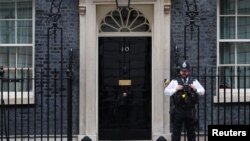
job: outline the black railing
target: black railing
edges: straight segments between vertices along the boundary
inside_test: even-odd
[[[72,131],[74,128],[72,125],[72,75],[71,66],[69,65],[63,76],[58,75],[57,70],[54,70],[55,73],[49,77],[40,70],[36,70],[33,77],[33,71],[29,69],[16,69],[12,70],[9,68],[0,71],[0,94],[1,99],[0,112],[0,140],[21,139],[32,139],[36,140],[49,139],[55,140],[60,139],[65,139],[72,140]],[[239,75],[230,74],[224,73],[218,74],[219,70],[215,68],[199,68],[204,73],[196,77],[204,87],[206,91],[204,96],[199,96],[199,102],[197,106],[197,116],[198,118],[197,133],[198,140],[207,140],[208,125],[246,125],[250,124],[250,76],[249,71],[250,67],[241,67]],[[13,72],[19,72],[14,75],[9,75]],[[197,76],[194,72],[193,77]],[[195,72],[195,67],[192,71]]]
[[[197,140],[207,140],[208,132],[208,125],[250,125],[250,66],[246,66],[244,67],[237,67],[237,71],[232,71],[235,69],[227,68],[229,69],[217,68],[208,68],[204,67],[199,69],[202,74],[196,74],[197,68],[192,68],[193,76],[197,78],[205,88],[205,95],[199,97],[199,102],[196,107],[197,109],[198,124],[197,127]],[[185,132],[183,132],[183,140],[186,140],[186,136]],[[182,130],[185,131],[184,126]]]
[[[41,140],[45,139],[50,140],[64,140],[62,139],[72,140],[72,78],[72,70],[69,63],[69,67],[60,75],[58,70],[54,69],[53,73],[48,77],[46,73],[45,75],[43,70],[19,69],[4,68],[0,69],[0,100],[1,98],[0,107],[0,141],[7,140],[5,141],[21,139],[22,140]]]
[[[40,50],[45,50],[47,51],[40,56],[36,56],[34,66],[33,68],[7,68],[1,67],[0,72],[0,140],[15,140],[19,139],[24,140],[61,140],[66,139],[71,141],[73,137],[73,131],[75,128],[72,123],[73,110],[72,99],[73,94],[72,81],[72,48],[69,55],[65,52],[69,51],[64,46],[63,42],[64,34],[64,29],[60,24],[62,15],[61,12],[61,7],[63,0],[50,0],[50,8],[47,14],[47,45],[36,49],[36,53]],[[67,62],[69,62],[67,68],[66,66]]]

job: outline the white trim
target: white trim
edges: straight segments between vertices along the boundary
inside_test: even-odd
[[[237,17],[250,17],[250,14],[246,15],[237,15]]]
[[[81,58],[80,59],[80,65],[84,64],[86,65],[82,67],[82,69],[80,73],[85,73],[84,83],[82,83],[84,88],[86,89],[79,94],[84,95],[85,99],[83,100],[86,100],[79,103],[84,103],[84,105],[79,104],[80,108],[80,109],[85,108],[85,113],[82,113],[85,115],[80,115],[80,122],[82,121],[84,125],[84,129],[79,132],[81,133],[91,135],[96,135],[97,133],[97,116],[96,114],[97,110],[96,106],[97,102],[96,99],[97,95],[96,86],[96,81],[97,73],[96,75],[97,58],[96,49],[97,51],[96,44],[97,46],[96,40],[97,36],[96,35],[97,30],[96,27],[97,22],[96,21],[96,5],[91,2],[93,1],[86,0],[86,16],[80,16],[80,21],[82,17],[86,20],[85,25],[79,25],[84,27],[82,28],[86,28],[85,30],[84,37],[80,37],[81,40],[81,38],[85,38],[85,45],[80,48],[85,50],[85,54],[80,54]],[[80,83],[80,87],[82,87],[81,85]]]
[[[98,38],[99,32],[99,25],[100,25],[97,21],[96,19],[96,40],[95,38],[96,42],[96,50],[95,54],[97,54],[96,57],[97,58],[96,61],[97,62],[96,65],[96,89],[95,88],[96,92],[96,114],[95,112],[96,116],[96,121],[97,119],[96,128],[97,129],[96,136],[97,140],[99,140],[99,122],[98,124],[99,118],[99,106],[98,108],[99,104],[99,84],[98,82],[99,78],[98,74],[99,70],[99,54],[98,56],[99,52],[99,36]],[[95,8],[96,12],[97,10],[97,4]],[[98,15],[97,11],[95,16],[97,17]]]
[[[100,33],[99,32],[98,37],[139,37],[137,36],[142,37],[151,37],[152,35],[152,33],[148,32],[102,32],[104,33]]]
[[[115,0],[93,0],[93,3],[97,5],[101,5],[99,4],[105,5],[116,4]],[[158,0],[133,0],[129,3],[132,4],[153,4]]]
[[[80,53],[79,60],[80,65],[79,68],[79,101],[82,101],[80,102],[79,103],[79,135],[87,134],[83,131],[85,131],[86,124],[85,121],[86,107],[85,109],[86,105],[81,103],[85,103],[86,99],[86,80],[85,82],[86,76],[86,60],[85,56],[86,48],[86,44],[87,40],[86,35],[87,31],[86,20],[86,12],[87,12],[85,3],[83,3],[83,0],[79,0],[79,8],[85,9],[83,15],[80,10],[79,17],[79,55]],[[78,136],[79,140],[83,139],[81,138],[83,137]]]
[[[217,16],[216,14],[217,20],[217,40],[216,45],[217,43],[216,49],[217,53],[216,66],[216,74],[217,74],[219,73],[217,67],[218,69],[220,58],[218,57],[220,53],[219,51],[219,47],[220,43],[219,45],[220,35],[220,15],[219,17],[220,13],[220,0],[217,0],[217,12],[216,10]],[[218,86],[218,82],[219,82],[217,78],[216,79],[216,85],[217,83],[216,87],[216,91],[217,92],[219,88]],[[218,94],[216,93],[216,97]]]
[[[218,39],[219,42],[235,42],[233,43],[242,42],[250,42],[250,39]]]
[[[8,46],[13,47],[26,46],[33,46],[33,44],[0,44],[0,47],[10,47]]]
[[[237,15],[238,17],[237,13],[238,15],[238,8],[237,10],[238,6],[238,0],[234,0],[236,1],[235,6],[235,39],[238,39],[238,31],[237,33],[238,29],[238,20]]]
[[[27,20],[28,21],[32,21],[32,19],[0,19],[0,21],[22,21]],[[32,15],[33,15],[33,14],[32,13]]]
[[[11,105],[18,105],[23,104],[21,105],[28,104],[34,104],[35,102],[35,97],[33,92],[2,92],[4,93],[0,93],[1,97],[0,95],[0,105],[2,105],[2,101],[1,103],[2,97],[4,101],[4,105],[8,106]]]
[[[32,17],[33,23],[32,22],[33,27],[32,32],[32,56],[33,54],[32,60],[33,58],[32,63],[32,78],[36,77],[35,76],[35,28],[36,30],[35,25],[35,4],[36,0],[32,0],[32,7],[33,5],[32,10],[32,15],[33,13]],[[32,88],[33,92],[32,90],[33,94],[35,91],[35,81],[32,81],[32,87],[33,89]]]
[[[15,43],[17,43],[17,19],[16,21],[17,17],[17,0],[15,0],[15,21],[14,19],[15,25]]]
[[[218,95],[218,91],[216,95],[216,96],[213,97],[213,102],[216,103],[229,103],[246,102],[250,102],[250,89],[246,89],[246,91],[243,89],[232,89],[232,92],[231,89],[226,89],[224,90],[223,88],[219,90],[219,98]],[[232,94],[232,98],[231,96]],[[244,99],[245,98],[247,99]]]
[[[218,67],[228,67],[226,66],[231,67],[235,66],[237,67],[240,66],[238,67],[242,67],[246,66],[246,67],[250,66],[250,64],[219,64]]]

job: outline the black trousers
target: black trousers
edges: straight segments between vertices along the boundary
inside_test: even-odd
[[[196,112],[195,108],[175,108],[173,112],[173,116],[172,118],[173,124],[172,137],[172,141],[180,141],[181,134],[183,125],[185,130],[186,128],[187,134],[188,141],[195,141],[196,135],[195,136],[196,122]]]

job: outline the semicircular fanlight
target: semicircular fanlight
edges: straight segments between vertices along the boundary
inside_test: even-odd
[[[119,8],[109,12],[101,22],[100,25],[99,32],[151,32],[150,26],[149,22],[141,12],[132,8]]]

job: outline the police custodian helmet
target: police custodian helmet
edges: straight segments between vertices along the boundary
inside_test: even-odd
[[[181,64],[180,69],[181,70],[185,69],[186,70],[190,70],[190,66],[188,62],[186,61],[185,61]]]

